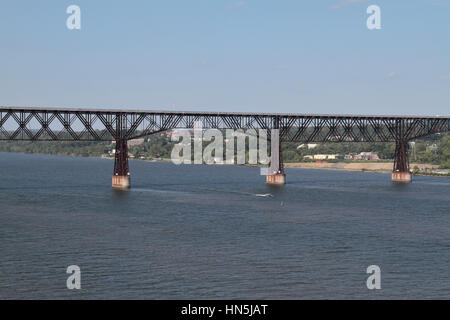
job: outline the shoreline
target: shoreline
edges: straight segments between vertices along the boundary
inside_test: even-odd
[[[333,170],[355,172],[362,172],[383,173],[388,174],[392,173],[393,162],[342,162],[324,163],[304,162],[306,163],[298,162],[296,163],[285,163],[283,167],[288,168],[311,169],[320,170]],[[411,174],[414,176],[441,177],[449,178],[450,174],[440,173],[435,172],[432,170],[439,170],[439,165],[414,163],[410,163],[410,168],[418,168],[418,172]]]
[[[351,171],[362,171],[385,172],[392,172],[393,162],[385,161],[387,162],[366,162],[362,161],[360,162],[323,162],[319,163],[313,162],[306,162],[286,163],[284,164],[285,168],[297,168],[320,169],[329,169]],[[410,168],[419,167],[419,171],[432,170],[437,170],[440,165],[414,163],[410,163]]]
[[[289,168],[323,170],[333,170],[353,172],[389,173],[392,173],[393,162],[362,162],[323,162],[319,163],[313,162],[292,162],[284,163],[284,168]],[[439,165],[415,163],[410,163],[411,168],[418,167],[420,172],[413,174],[414,176],[441,177],[450,177],[450,175],[429,172],[424,171],[427,170],[435,170],[439,169]],[[94,156],[66,155],[39,153],[13,152],[0,152],[2,153],[30,154],[65,157],[86,158],[105,159],[114,160],[114,157]],[[157,162],[171,162],[171,159],[159,158],[161,159],[139,159],[131,158],[130,161]],[[261,167],[261,165],[251,165],[246,164],[238,166]]]

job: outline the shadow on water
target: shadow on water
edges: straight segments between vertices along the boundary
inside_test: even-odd
[[[127,199],[130,195],[130,189],[119,189],[111,188],[112,193],[116,200],[117,199]]]
[[[411,183],[399,183],[393,182],[391,183],[392,187],[395,191],[404,192],[408,191],[411,187]]]
[[[267,190],[273,195],[281,195],[286,193],[286,185],[266,185]]]

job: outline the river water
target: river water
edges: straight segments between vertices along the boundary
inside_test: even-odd
[[[193,165],[177,166],[170,163],[130,162],[132,189],[128,191],[111,190],[112,160],[103,159],[60,157],[0,153],[0,298],[49,299],[222,299],[356,299],[450,298],[450,179],[417,176],[410,185],[393,185],[388,174],[323,170],[287,169],[287,186],[276,188],[267,186],[258,168],[244,167]],[[81,290],[68,290],[66,268],[75,264],[81,268]],[[381,290],[368,290],[366,268],[377,264],[381,270]]]

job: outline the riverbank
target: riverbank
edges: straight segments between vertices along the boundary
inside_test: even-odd
[[[294,168],[335,170],[354,171],[379,172],[388,173],[392,173],[393,163],[394,162],[329,162],[302,162],[298,163],[284,163],[285,168]],[[411,163],[410,168],[414,170],[414,175],[427,176],[435,176],[450,177],[450,174],[444,170],[438,170],[440,165],[427,164]]]
[[[352,163],[344,162],[322,162],[318,163],[314,162],[302,162],[298,163],[285,163],[285,168],[297,168],[320,169],[332,169],[336,170],[357,171],[365,171],[388,172],[392,172],[393,162],[350,162]],[[434,170],[439,168],[439,166],[430,164],[421,164],[411,163],[410,166],[411,168],[418,167],[419,171]]]

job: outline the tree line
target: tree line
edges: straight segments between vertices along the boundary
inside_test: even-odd
[[[0,152],[33,153],[67,156],[98,157],[106,156],[110,155],[115,146],[113,142],[80,142],[76,141],[64,142],[22,141],[0,141]],[[357,143],[346,142],[340,143],[322,143],[311,149],[306,146],[299,148],[301,143],[290,143],[283,143],[283,160],[286,162],[297,162],[308,161],[303,157],[307,155],[324,154],[338,154],[342,155],[351,154],[357,154],[361,152],[376,152],[381,159],[386,160],[393,160],[395,151],[395,143],[369,143],[365,142]],[[420,140],[415,141],[415,145],[410,145],[409,153],[411,162],[436,164],[443,168],[450,169],[450,135],[444,135],[433,135]],[[130,146],[129,151],[136,159],[170,159],[172,150],[174,146],[177,142],[172,141],[164,134],[156,134],[145,138],[143,143],[138,145]]]

